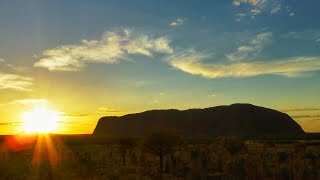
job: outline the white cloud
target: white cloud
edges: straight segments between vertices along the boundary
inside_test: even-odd
[[[22,91],[31,91],[30,87],[31,87],[33,83],[33,79],[29,77],[22,76],[17,74],[13,74],[1,73],[0,71],[0,89],[8,89]]]
[[[49,69],[51,71],[76,71],[80,70],[85,67],[87,63],[115,63],[122,59],[127,59],[129,54],[138,54],[146,56],[152,57],[155,52],[158,53],[171,54],[173,51],[169,44],[169,40],[165,37],[159,37],[155,38],[144,34],[140,34],[134,33],[127,29],[122,30],[124,31],[116,32],[107,32],[103,35],[101,40],[85,40],[81,41],[81,43],[73,45],[66,45],[44,51],[43,56],[39,61],[34,64],[35,67],[41,67]]]
[[[180,70],[191,74],[198,75],[208,78],[238,77],[249,77],[261,75],[278,75],[290,77],[300,76],[303,73],[307,72],[320,70],[320,57],[294,57],[286,59],[275,60],[271,61],[262,61],[250,62],[246,63],[240,62],[225,64],[209,64],[204,62],[204,60],[208,60],[209,56],[205,54],[198,53],[192,50],[173,56],[169,57],[169,64],[176,68]]]
[[[233,5],[238,6],[242,3],[247,4],[254,6],[258,6],[268,1],[266,0],[235,0],[237,1],[233,1]]]
[[[174,21],[170,23],[170,26],[177,27],[175,26],[180,26],[184,25],[187,20],[186,18],[179,18]]]
[[[234,61],[238,61],[247,60],[251,58],[256,57],[262,50],[265,46],[267,44],[271,41],[272,37],[272,33],[270,32],[265,32],[257,35],[253,38],[245,45],[243,45],[239,46],[235,52],[231,53],[226,55],[229,60]]]
[[[235,6],[240,6],[241,5],[240,1],[233,1],[232,5],[233,4]]]
[[[271,14],[275,14],[279,13],[279,12],[281,9],[281,5],[277,4],[279,5],[274,5],[271,10],[270,12]]]
[[[208,94],[208,97],[214,97],[218,96],[214,93],[210,93],[212,94]]]
[[[244,13],[240,13],[236,15],[239,17],[245,17],[247,15]]]
[[[236,15],[236,19],[235,20],[239,22],[240,21],[248,15],[244,13],[239,13],[237,14]]]
[[[257,15],[261,13],[261,10],[257,9],[253,9],[250,11],[253,15]]]
[[[294,13],[290,13],[289,16],[294,16],[296,14]]]
[[[257,15],[261,14],[261,13],[265,12],[265,14],[269,13],[274,15],[279,13],[283,8],[282,7],[286,4],[284,1],[274,0],[234,0],[232,4],[240,9],[240,10],[245,11],[249,14],[249,13],[252,14],[252,18],[253,18]],[[290,8],[289,6],[285,6],[285,7],[287,10],[287,12]],[[243,5],[241,4],[246,5],[244,8],[238,6]]]

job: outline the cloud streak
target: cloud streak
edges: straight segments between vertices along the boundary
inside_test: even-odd
[[[66,117],[88,117],[92,115],[88,114],[70,114],[62,113],[61,116]]]
[[[11,71],[17,70],[16,69],[16,68],[12,65],[8,63],[7,62],[5,59],[1,59],[0,57],[0,71],[6,72]]]
[[[284,109],[281,111],[288,112],[297,112],[312,111],[320,111],[320,108],[292,108],[288,109]]]
[[[171,54],[173,51],[169,44],[170,44],[169,40],[165,37],[159,37],[155,38],[145,34],[137,34],[128,29],[121,30],[123,31],[113,32],[109,31],[104,34],[100,40],[82,40],[80,44],[65,45],[44,51],[40,60],[33,65],[36,67],[41,67],[46,68],[51,71],[78,71],[84,68],[89,63],[115,63],[123,59],[128,59],[128,56],[133,54],[151,57],[156,53]]]
[[[292,10],[287,4],[286,0],[278,1],[280,0],[236,0],[232,2],[232,5],[238,8],[242,11],[244,11],[249,15],[250,13],[252,18],[253,18],[261,13],[274,15],[278,14],[282,11],[288,13],[289,16],[294,16],[295,14]]]
[[[277,4],[279,5],[273,5],[273,6],[270,12],[272,14],[278,14],[281,9],[281,5]]]
[[[29,77],[22,76],[22,75],[15,74],[1,73],[0,71],[0,89],[7,89],[21,91],[31,91],[31,87],[33,84],[33,79]]]
[[[21,91],[31,91],[31,87],[33,84],[33,78],[28,77],[20,75],[16,73],[15,72],[16,68],[12,65],[6,62],[6,60],[0,58],[0,90],[3,89],[7,89]]]
[[[271,42],[272,37],[272,33],[270,32],[265,32],[257,35],[252,39],[250,41],[248,44],[239,46],[235,52],[231,53],[226,55],[229,60],[234,61],[238,61],[247,60],[249,59],[257,56],[267,44]]]
[[[188,73],[195,75],[199,75],[208,78],[238,77],[249,77],[261,75],[277,75],[289,77],[295,77],[300,75],[305,72],[314,71],[320,70],[320,57],[294,57],[286,59],[267,61],[243,62],[239,62],[224,64],[205,63],[205,61],[212,57],[208,55],[199,53],[192,50],[172,56],[168,60],[169,64],[175,68]]]
[[[252,13],[250,14],[257,15],[261,13],[261,10],[257,9],[252,9],[250,12]]]
[[[266,0],[235,0],[234,2],[233,0],[233,5],[238,6],[239,6],[243,3],[244,4],[249,4],[253,6],[258,6],[263,4],[268,1]]]
[[[105,107],[102,107],[98,108],[97,114],[98,113],[119,113],[123,111],[121,111],[113,108]]]
[[[43,105],[48,103],[49,102],[45,99],[17,99],[19,100],[15,100],[10,103],[12,104],[16,104],[31,105]]]
[[[22,124],[22,122],[2,122],[1,121],[0,126],[4,126],[16,124]]]
[[[292,116],[292,118],[301,119],[308,118],[312,118],[316,119],[320,118],[320,114],[315,114],[317,115],[298,115]]]
[[[303,31],[292,31],[288,33],[283,34],[282,33],[281,38],[289,39],[304,40],[309,40],[317,42],[320,42],[320,31],[318,30],[305,30]]]
[[[249,5],[251,8],[249,12],[252,16],[255,16],[263,12],[262,11],[266,6],[266,2],[267,4],[268,0],[236,0],[232,2],[233,5],[237,7],[240,7],[242,5]]]
[[[170,23],[170,26],[175,27],[184,25],[187,20],[186,18],[179,18],[174,21]]]
[[[210,93],[212,94],[208,94],[208,97],[214,97],[218,96],[214,93]]]

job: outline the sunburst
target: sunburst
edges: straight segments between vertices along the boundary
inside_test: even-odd
[[[53,132],[58,129],[57,128],[59,119],[60,121],[59,113],[55,111],[49,110],[45,107],[44,106],[40,107],[37,107],[31,111],[24,113],[22,117],[23,117],[23,131],[27,132],[28,133],[49,133]]]

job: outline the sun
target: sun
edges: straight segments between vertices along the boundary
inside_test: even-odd
[[[22,115],[23,119],[23,130],[28,133],[47,133],[54,132],[58,126],[58,122],[60,118],[58,112],[48,110],[46,107],[37,107],[31,111],[27,112]]]

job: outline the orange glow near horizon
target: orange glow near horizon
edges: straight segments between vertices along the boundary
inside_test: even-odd
[[[54,171],[58,164],[58,162],[60,158],[58,154],[57,147],[57,143],[56,141],[55,143],[50,134],[22,134],[18,135],[14,135],[6,136],[3,144],[0,144],[0,151],[7,152],[13,151],[14,152],[18,151],[31,150],[33,151],[33,154],[32,159],[30,163],[34,168],[38,168],[39,167],[43,164],[49,162],[51,170],[52,171]]]

